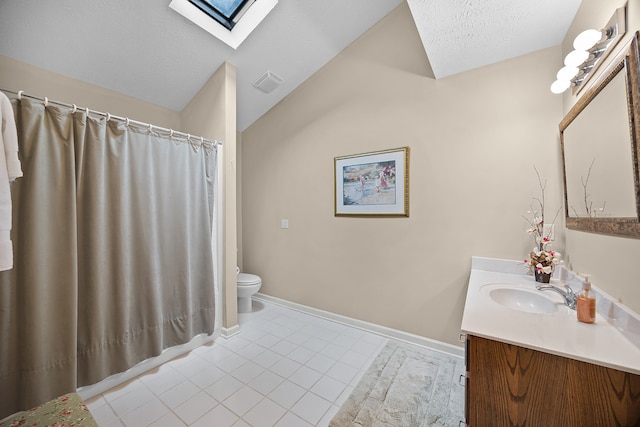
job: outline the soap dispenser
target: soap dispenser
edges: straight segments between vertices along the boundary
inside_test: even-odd
[[[576,308],[578,321],[586,323],[594,323],[596,319],[596,300],[595,295],[591,289],[591,284],[589,280],[589,276],[585,275],[585,279],[583,283],[582,288],[577,297]]]

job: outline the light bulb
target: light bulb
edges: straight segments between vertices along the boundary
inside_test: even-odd
[[[559,94],[565,91],[569,88],[571,84],[569,80],[557,80],[551,84],[550,90],[555,94]]]
[[[571,67],[577,67],[583,63],[584,61],[588,59],[589,55],[588,51],[580,50],[574,50],[567,55],[564,60],[564,65]]]
[[[579,72],[579,68],[577,67],[573,67],[565,66],[558,71],[557,75],[557,79],[560,80],[570,80],[577,76]]]
[[[573,45],[574,49],[579,50],[589,50],[601,40],[602,36],[602,32],[597,30],[592,29],[588,29],[580,33],[574,40]]]

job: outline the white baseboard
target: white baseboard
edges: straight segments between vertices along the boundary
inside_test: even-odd
[[[221,330],[221,337],[228,339],[240,333],[240,326],[237,324],[229,328],[226,328],[222,327]]]
[[[215,331],[212,335],[202,334],[198,335],[187,343],[169,348],[163,351],[160,355],[143,361],[134,366],[127,371],[112,375],[95,384],[81,387],[77,389],[77,393],[83,400],[87,400],[128,381],[175,358],[191,351],[205,344],[215,340],[221,334]]]
[[[260,293],[253,295],[255,300],[268,302],[276,304],[338,323],[353,327],[390,338],[412,344],[417,345],[454,356],[464,358],[464,348],[424,337],[401,331],[329,312]]]

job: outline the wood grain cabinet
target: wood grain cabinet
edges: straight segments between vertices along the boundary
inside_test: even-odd
[[[617,370],[479,337],[467,335],[466,423],[472,427],[521,426],[525,427],[589,427],[640,426],[640,376]]]

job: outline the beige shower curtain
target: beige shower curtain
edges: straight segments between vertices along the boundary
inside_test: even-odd
[[[0,418],[125,370],[142,360],[159,354],[163,349],[186,342],[199,333],[211,334],[214,329],[214,287],[211,239],[216,152],[214,144],[162,135],[156,130],[98,117],[88,117],[85,113],[22,98],[16,105],[20,155],[24,176],[12,184],[13,217],[14,269],[0,273]]]

